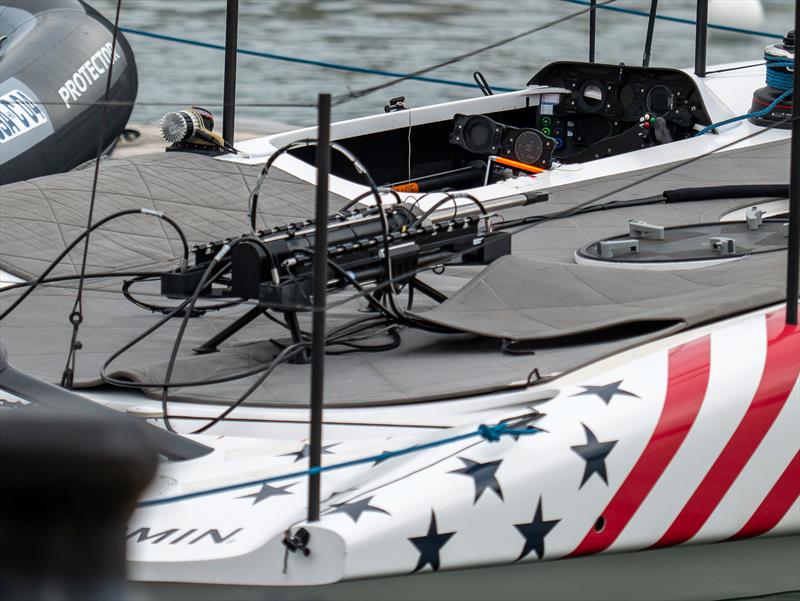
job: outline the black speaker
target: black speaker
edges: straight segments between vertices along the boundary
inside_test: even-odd
[[[456,114],[454,118],[454,129],[449,139],[453,143],[476,155],[493,155],[502,156],[548,170],[552,165],[552,155],[556,147],[556,142],[535,129],[511,127],[498,123],[483,115],[466,115]]]
[[[454,118],[454,130],[450,137],[450,142],[460,146],[469,152],[480,155],[497,154],[505,127],[482,115],[466,115],[456,114]]]

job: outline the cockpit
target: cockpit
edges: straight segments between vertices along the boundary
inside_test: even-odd
[[[377,185],[403,192],[427,192],[437,190],[461,190],[487,185],[510,177],[541,172],[562,164],[583,163],[690,138],[711,121],[693,77],[680,70],[561,61],[547,66],[530,79],[525,90],[409,110],[399,99],[385,108],[389,114],[334,124],[334,139],[362,161]],[[333,155],[332,174],[356,183],[365,183],[346,157]],[[291,154],[306,162],[314,163],[314,147],[292,150]]]

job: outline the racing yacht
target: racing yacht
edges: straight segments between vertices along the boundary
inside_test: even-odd
[[[71,312],[93,182],[87,169],[2,187],[2,336],[12,366],[0,373],[5,405],[95,403],[157,426],[193,443],[182,452],[163,452],[158,472],[127,525],[128,565],[135,596],[262,599],[500,599],[712,599],[800,590],[800,331],[796,323],[796,291],[786,299],[790,230],[791,88],[783,88],[794,57],[794,35],[768,47],[765,63],[706,66],[702,52],[694,71],[565,61],[547,65],[516,91],[411,109],[395,97],[384,113],[232,144],[213,131],[213,116],[197,106],[170,113],[162,121],[170,152],[102,162],[96,186],[96,214],[83,277],[79,346],[60,344],[76,331]],[[73,387],[32,396],[24,375]]]

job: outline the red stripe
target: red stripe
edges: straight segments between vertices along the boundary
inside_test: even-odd
[[[759,386],[749,407],[738,427],[713,465],[680,513],[665,533],[653,546],[658,547],[679,544],[688,540],[697,533],[720,502],[762,441],[784,405],[797,379],[800,368],[800,327],[785,325],[785,309],[766,316],[767,336],[767,357]]]
[[[753,101],[756,103],[766,107],[771,105],[771,103],[764,102],[759,100],[753,97]],[[788,109],[793,109],[792,105],[782,105],[778,104],[775,108]]]
[[[800,496],[800,451],[798,451],[783,473],[745,525],[731,538],[736,539],[753,537],[761,535],[773,529],[786,514],[794,503]]]
[[[609,547],[617,538],[654,486],[683,442],[698,413],[707,389],[710,366],[710,337],[706,336],[670,350],[668,366],[669,372],[666,395],[659,421],[643,453],[602,514],[606,525],[599,533],[592,528],[570,556],[584,555],[601,551]]]

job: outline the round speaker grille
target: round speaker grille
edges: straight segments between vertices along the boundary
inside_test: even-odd
[[[529,131],[524,131],[519,133],[514,143],[514,152],[518,160],[528,164],[535,164],[542,159],[543,151],[543,146],[541,138],[535,132]]]
[[[463,139],[466,149],[471,152],[477,154],[485,154],[493,151],[493,147],[495,124],[488,118],[481,116],[476,116],[469,119],[465,124],[463,130]]]

